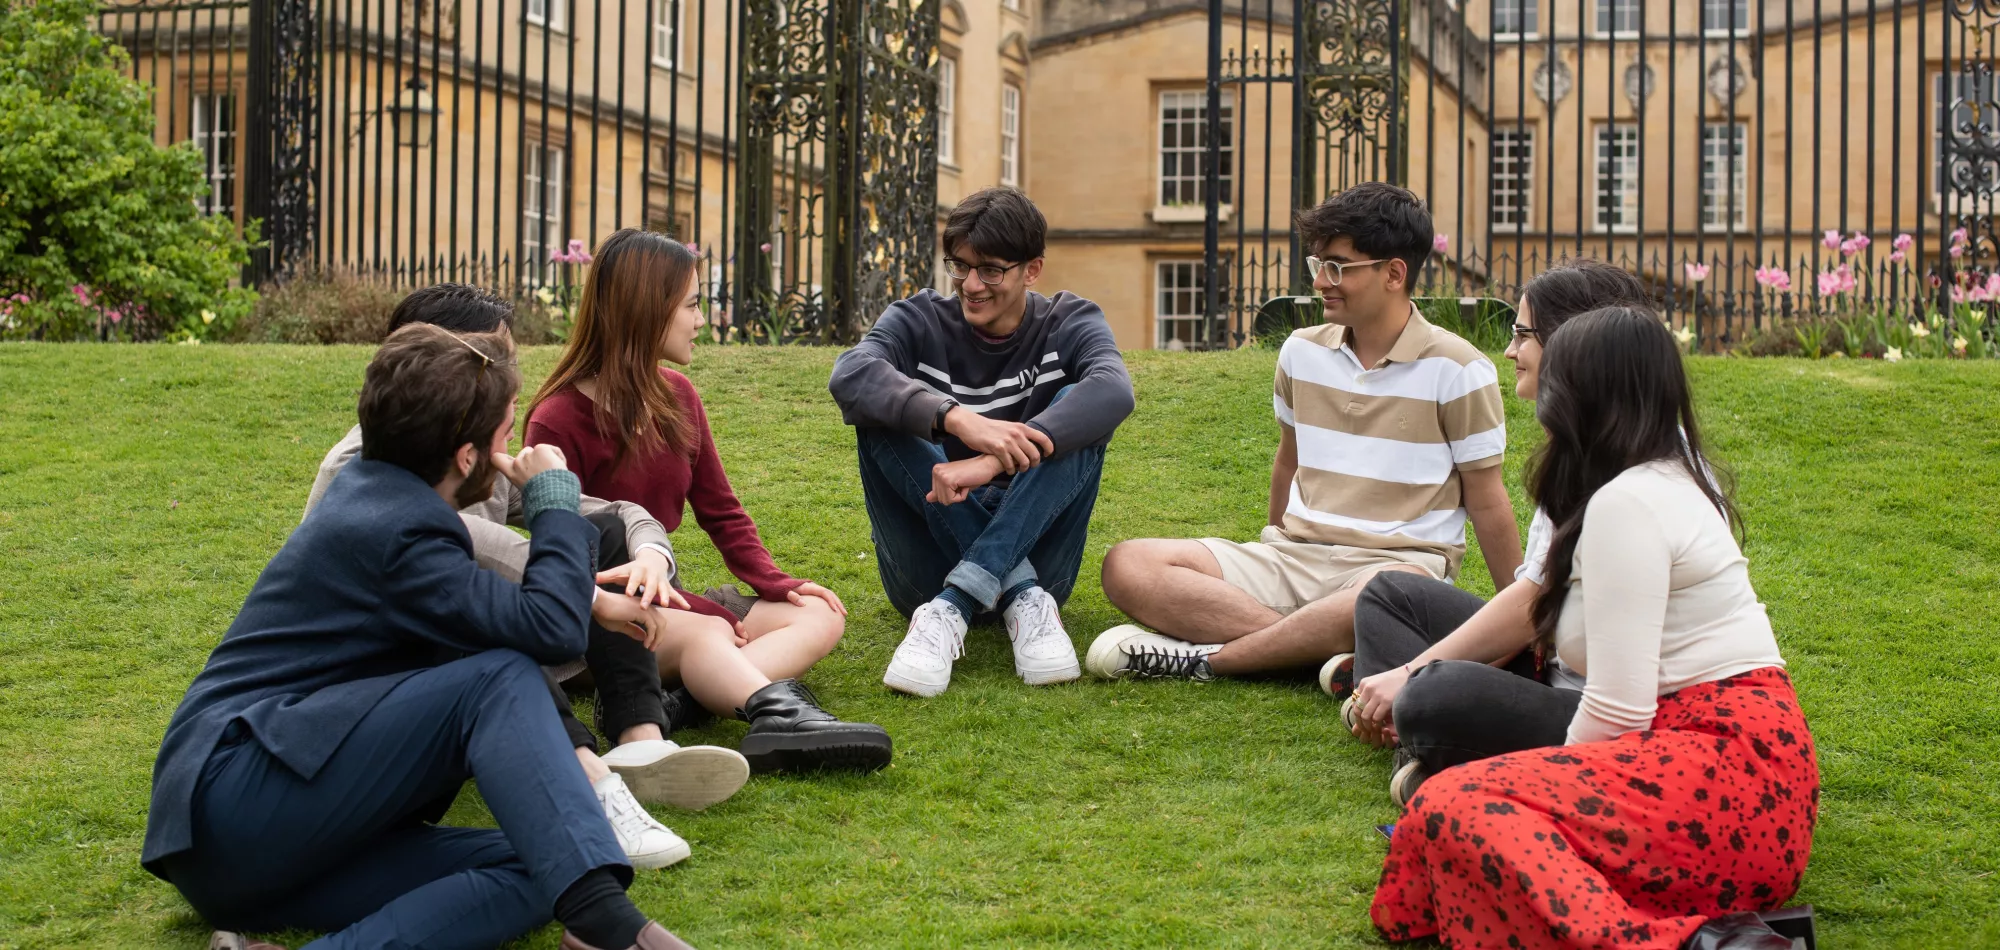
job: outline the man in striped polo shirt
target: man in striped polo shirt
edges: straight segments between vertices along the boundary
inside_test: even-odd
[[[1496,588],[1510,583],[1521,555],[1515,519],[1502,476],[1505,445],[1504,413],[1494,365],[1475,346],[1425,320],[1411,302],[1411,283],[1433,249],[1430,214],[1410,191],[1383,183],[1364,183],[1297,216],[1326,323],[1296,331],[1285,343],[1278,359],[1274,399],[1280,434],[1266,526],[1257,541],[1147,539],[1121,542],[1107,554],[1101,576],[1110,602],[1156,632],[1128,623],[1098,636],[1085,659],[1090,671],[1105,678],[1164,677],[1195,679],[1320,667],[1322,686],[1337,695],[1352,687],[1353,605],[1366,580],[1383,571],[1405,571],[1455,581],[1463,555],[1467,514],[1479,536]]]

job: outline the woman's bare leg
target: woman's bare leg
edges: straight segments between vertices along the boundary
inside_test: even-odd
[[[751,660],[746,650],[736,646],[733,624],[712,616],[679,610],[668,610],[667,638],[658,649],[662,678],[678,678],[703,706],[720,716],[733,717],[750,695],[772,681]]]
[[[742,625],[747,641],[741,651],[769,680],[796,678],[833,650],[844,632],[844,619],[818,597],[806,597],[801,605],[760,600],[752,608]]]

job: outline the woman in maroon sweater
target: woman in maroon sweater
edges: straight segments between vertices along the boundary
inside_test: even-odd
[[[689,610],[663,608],[669,633],[659,652],[661,674],[684,683],[667,701],[670,727],[690,724],[702,708],[751,721],[741,749],[755,771],[828,767],[872,769],[888,764],[890,738],[876,725],[843,723],[821,710],[809,691],[794,679],[831,651],[842,634],[846,610],[834,592],[779,571],[729,484],[697,392],[686,376],[660,365],[663,359],[685,366],[692,360],[694,335],[702,320],[697,259],[686,247],[657,233],[625,228],[606,240],[597,251],[584,286],[570,342],[528,409],[524,443],[557,445],[589,495],[641,505],[673,532],[689,506],[735,576],[751,586],[758,598],[686,595]],[[624,582],[626,578],[605,574],[601,582]]]

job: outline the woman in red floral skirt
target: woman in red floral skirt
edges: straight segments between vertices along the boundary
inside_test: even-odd
[[[1742,912],[1778,908],[1796,892],[1807,865],[1820,790],[1812,740],[1732,528],[1739,523],[1731,501],[1696,470],[1703,452],[1679,349],[1655,313],[1614,307],[1571,319],[1551,339],[1544,354],[1537,412],[1549,439],[1530,476],[1530,490],[1555,525],[1545,585],[1532,610],[1540,635],[1587,683],[1564,746],[1508,754],[1448,769],[1425,783],[1396,829],[1370,916],[1392,941],[1434,936],[1453,948],[1702,948],[1706,950],[1786,950],[1791,944]]]

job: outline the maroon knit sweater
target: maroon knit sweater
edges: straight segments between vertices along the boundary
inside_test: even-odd
[[[766,600],[781,601],[803,581],[781,572],[760,540],[755,525],[734,494],[721,463],[700,398],[691,381],[681,373],[662,367],[660,371],[683,406],[690,407],[699,445],[691,460],[683,453],[665,448],[648,458],[632,457],[621,468],[612,468],[617,445],[600,431],[594,416],[594,402],[571,386],[538,404],[528,422],[524,443],[553,445],[563,452],[569,468],[579,476],[584,494],[641,505],[671,533],[680,526],[686,506],[692,506],[698,524],[709,535],[731,573]]]

